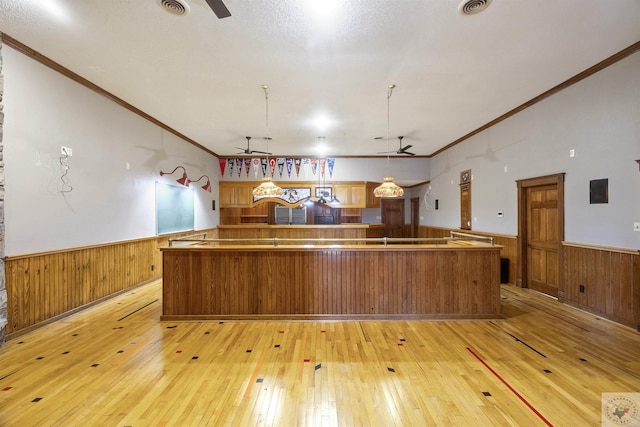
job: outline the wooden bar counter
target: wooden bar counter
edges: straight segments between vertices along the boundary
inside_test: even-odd
[[[298,239],[317,238],[360,238],[383,237],[384,231],[384,224],[350,224],[328,225],[282,225],[250,224],[245,224],[241,225],[220,225],[217,227],[218,231],[218,236],[222,239],[272,238],[294,238]]]
[[[454,243],[433,245],[404,245],[299,246],[188,246],[163,248],[163,312],[161,320],[266,319],[433,319],[500,318],[499,246],[475,242],[462,245]]]

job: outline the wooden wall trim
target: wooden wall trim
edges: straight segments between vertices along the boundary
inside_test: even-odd
[[[640,255],[640,250],[634,249],[630,249],[615,247],[605,246],[588,244],[563,241],[562,243],[564,246],[571,247],[604,251],[622,253],[633,255]]]

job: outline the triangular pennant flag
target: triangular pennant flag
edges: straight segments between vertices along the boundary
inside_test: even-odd
[[[267,173],[267,166],[268,162],[266,158],[261,158],[260,160],[261,164],[263,177],[266,177]]]
[[[289,178],[291,177],[291,173],[293,164],[293,159],[291,158],[286,158],[286,162],[287,172]]]
[[[274,177],[276,164],[276,159],[274,158],[268,158],[269,162],[271,177]]]
[[[225,158],[219,158],[219,163],[221,174],[221,176],[224,176],[225,171],[227,163],[227,159]]]
[[[251,159],[249,158],[245,158],[244,160],[244,164],[247,178],[249,175],[249,174],[251,166]]]
[[[294,164],[296,172],[296,177],[299,177],[301,163],[301,159],[300,158],[296,158],[295,160],[294,158]]]
[[[306,176],[310,175],[309,174],[310,158],[303,158],[302,161],[302,167],[304,175]]]
[[[241,175],[243,163],[243,159],[241,158],[237,158],[236,161],[236,166],[238,177],[242,176]]]
[[[326,162],[326,159],[324,158],[319,160],[320,168],[320,176],[324,178]]]
[[[277,158],[277,163],[279,174],[280,177],[282,178],[285,162],[285,158]]]
[[[254,175],[257,179],[260,163],[260,159],[258,158],[253,158],[252,160]]]
[[[314,158],[310,160],[311,164],[311,168],[313,175],[316,175],[318,164],[318,159]]]
[[[235,158],[227,158],[227,168],[229,171],[230,176],[233,176],[234,165],[235,163]]]
[[[329,171],[330,177],[331,179],[333,173],[335,162],[335,158],[329,158],[328,160],[327,158],[327,163]]]

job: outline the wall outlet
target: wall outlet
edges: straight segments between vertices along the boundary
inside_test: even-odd
[[[72,149],[69,147],[61,146],[61,155],[64,156],[71,157],[72,155]]]
[[[575,156],[575,151],[574,149],[570,149],[569,152],[569,157],[572,158]]]
[[[634,225],[633,230],[637,232],[640,232],[640,222],[634,222]]]
[[[498,217],[501,218],[505,215],[504,214],[503,211],[498,211],[497,214]]]
[[[579,287],[579,291],[580,293],[584,293],[585,291],[585,286],[582,284],[580,284]]]

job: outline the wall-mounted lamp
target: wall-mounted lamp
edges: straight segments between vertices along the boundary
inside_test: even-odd
[[[187,174],[186,169],[182,166],[177,166],[173,171],[169,173],[160,171],[160,176],[167,175],[172,175],[177,169],[182,168],[184,171],[183,175],[179,180],[178,178],[177,182],[188,187],[190,182],[191,182],[188,177]]]
[[[198,182],[205,178],[207,179],[206,183],[201,188],[208,192],[211,192],[211,187],[210,178],[206,175],[202,175],[201,177],[196,180],[192,181],[189,182],[193,183]]]

